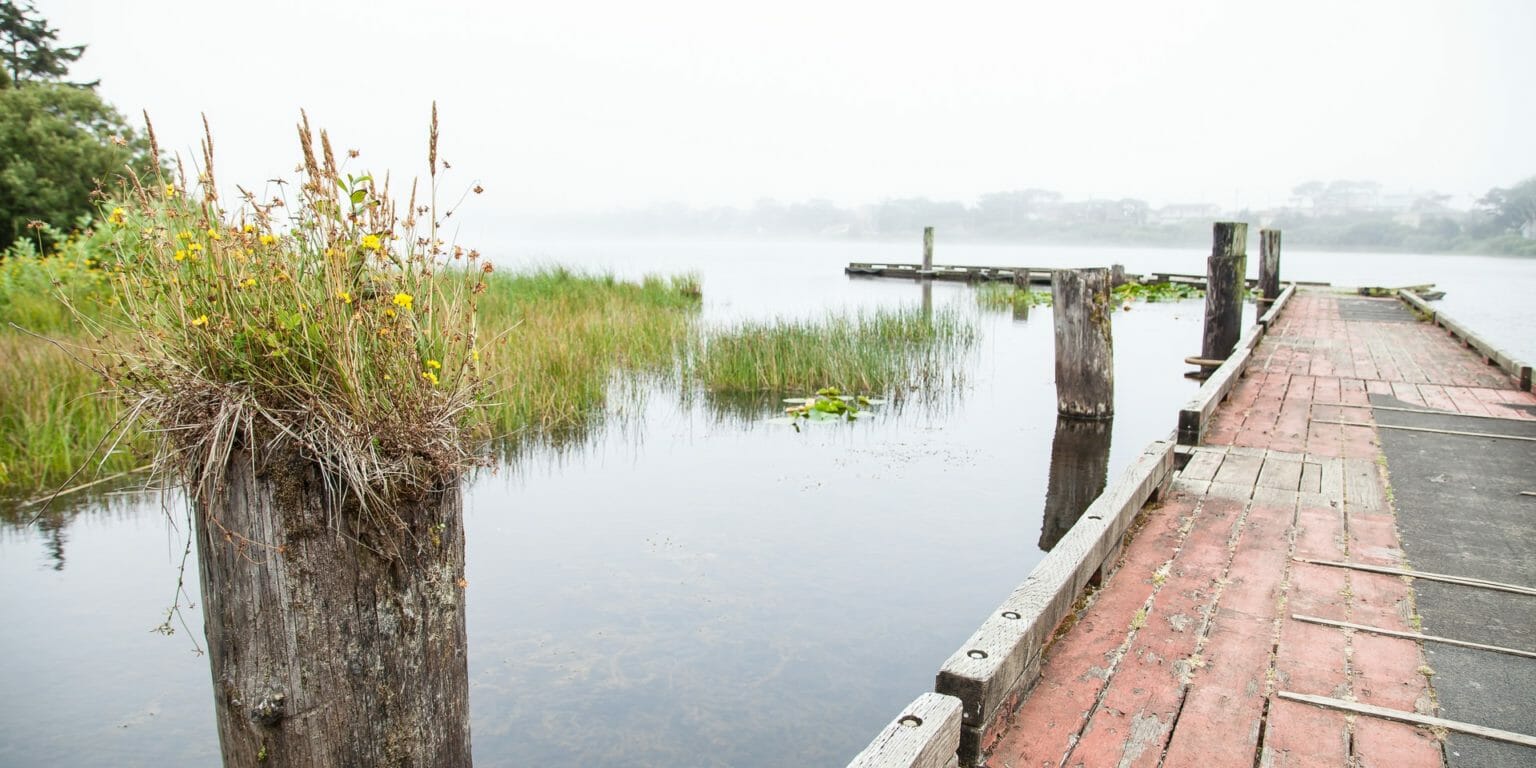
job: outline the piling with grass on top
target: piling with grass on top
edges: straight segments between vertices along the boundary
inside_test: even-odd
[[[108,389],[125,398],[132,419],[157,428],[156,472],[182,485],[190,502],[221,750],[225,765],[470,765],[461,477],[480,461],[473,443],[481,378],[475,308],[490,266],[437,238],[437,118],[434,107],[429,153],[431,187],[397,212],[386,183],[344,172],[323,132],[317,143],[306,121],[300,127],[304,179],[294,199],[275,202],[249,199],[228,215],[217,194],[210,135],[192,188],[175,179],[136,180],[113,211],[116,294],[122,302],[124,348],[103,351]]]

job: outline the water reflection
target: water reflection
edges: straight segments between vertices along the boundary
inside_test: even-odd
[[[1039,545],[1041,551],[1050,551],[1106,487],[1113,420],[1082,420],[1058,416],[1052,445],[1047,493]]]

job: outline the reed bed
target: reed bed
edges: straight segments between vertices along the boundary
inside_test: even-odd
[[[849,316],[831,314],[819,319],[748,322],[734,328],[713,330],[705,335],[688,370],[690,381],[708,392],[812,392],[824,387],[834,387],[846,393],[878,394],[902,397],[913,391],[938,387],[956,381],[959,360],[975,341],[975,327],[951,307],[928,314],[916,308],[869,310]]]
[[[555,266],[515,275],[494,274],[480,303],[482,332],[495,336],[485,355],[486,399],[483,415],[495,439],[520,443],[584,433],[605,414],[614,387],[623,381],[668,379],[676,374],[678,361],[686,357],[701,296],[697,278],[690,275],[670,278],[649,277],[638,283],[621,281],[611,275],[583,274]]]

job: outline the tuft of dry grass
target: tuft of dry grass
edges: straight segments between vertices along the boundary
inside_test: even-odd
[[[435,160],[425,204],[418,201],[414,185],[406,204],[398,210],[388,188],[367,174],[353,176],[338,165],[325,132],[316,139],[306,120],[298,127],[304,177],[295,199],[257,200],[248,194],[233,214],[226,214],[216,193],[211,135],[193,187],[174,179],[135,180],[107,217],[113,287],[121,305],[122,320],[87,324],[94,335],[117,337],[98,368],[110,388],[125,398],[128,419],[154,426],[157,467],[186,483],[196,499],[216,490],[235,445],[294,448],[321,467],[335,494],[355,498],[365,510],[451,481],[477,461],[472,436],[481,377],[475,305],[491,267],[463,249],[439,240]],[[431,155],[435,158],[437,126],[434,108]]]

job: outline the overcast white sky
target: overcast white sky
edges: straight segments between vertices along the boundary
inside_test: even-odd
[[[293,127],[301,107],[342,146],[364,150],[354,167],[417,174],[424,170],[427,119],[434,98],[444,123],[442,149],[461,188],[484,183],[484,212],[556,211],[673,201],[699,205],[824,197],[845,205],[902,196],[969,200],[984,192],[1031,187],[1055,188],[1074,198],[1134,196],[1158,203],[1209,201],[1225,206],[1284,202],[1292,186],[1310,179],[1374,179],[1393,189],[1436,190],[1468,198],[1536,174],[1536,6],[1531,0],[1255,2],[797,2],[628,2],[89,0],[36,0],[63,42],[90,45],[73,77],[102,79],[101,93],[127,114],[149,110],[163,143],[192,155],[204,111],[215,129],[221,182],[251,184],[291,170],[296,155]]]

